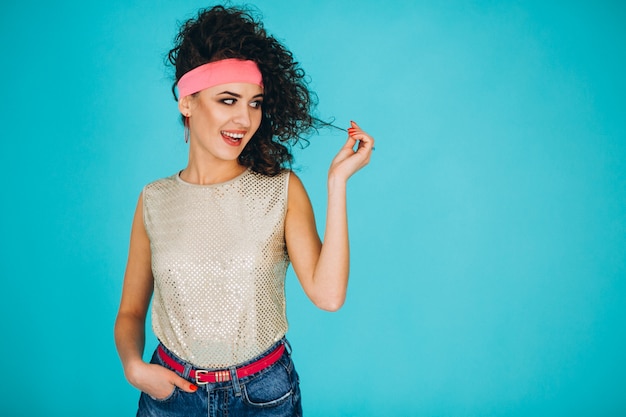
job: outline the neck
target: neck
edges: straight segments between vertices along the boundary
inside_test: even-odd
[[[187,182],[195,184],[204,185],[216,184],[228,181],[243,173],[246,169],[246,167],[241,165],[236,161],[222,161],[221,163],[205,164],[199,164],[190,159],[190,160],[187,166],[180,174],[181,179]]]

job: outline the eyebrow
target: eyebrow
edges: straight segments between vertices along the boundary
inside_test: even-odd
[[[220,93],[217,95],[221,95],[225,94],[233,96],[237,98],[242,98],[242,94],[241,96],[240,94],[228,91],[224,91]],[[263,96],[263,94],[261,93],[254,96],[252,97],[255,98],[262,98]]]

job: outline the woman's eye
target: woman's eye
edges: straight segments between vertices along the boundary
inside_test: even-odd
[[[258,100],[260,101],[255,101],[251,103],[250,104],[251,107],[256,108],[260,108],[262,105],[262,101]]]
[[[227,105],[233,105],[236,101],[235,99],[231,98],[227,99],[223,99],[222,102],[223,103]]]

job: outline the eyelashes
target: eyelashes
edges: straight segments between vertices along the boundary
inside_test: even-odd
[[[228,98],[220,100],[221,103],[227,105],[227,106],[231,106],[235,105],[238,100],[234,98]],[[250,107],[255,108],[261,108],[262,104],[262,100],[256,100],[249,103]]]

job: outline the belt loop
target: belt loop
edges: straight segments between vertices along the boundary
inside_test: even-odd
[[[189,379],[190,373],[192,369],[192,368],[191,364],[185,363],[184,370],[182,376],[185,379]]]
[[[283,338],[283,343],[285,346],[288,354],[291,355],[292,350],[291,346],[289,342],[286,338]]]
[[[236,367],[230,367],[229,369],[233,386],[235,394],[236,398],[237,397],[241,396],[241,389],[239,381],[237,374]]]

